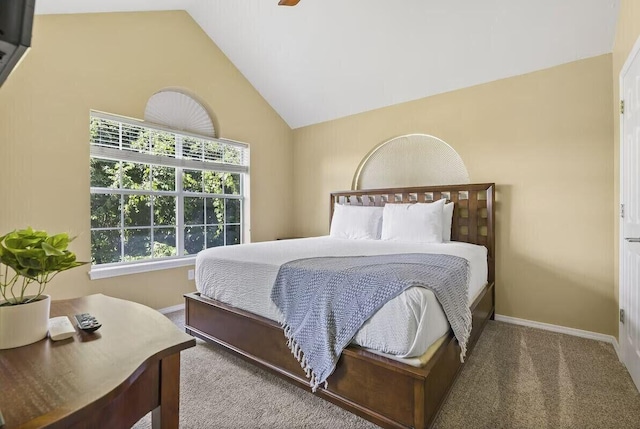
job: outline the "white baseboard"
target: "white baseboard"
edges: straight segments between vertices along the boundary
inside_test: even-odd
[[[184,310],[185,308],[185,304],[179,304],[177,305],[160,309],[156,310],[163,314],[166,314],[171,313],[177,311]]]
[[[616,337],[612,337],[612,345],[614,349],[615,350],[619,360],[622,362],[623,361],[622,358],[621,352],[618,341],[614,338]],[[640,391],[640,388],[639,389]]]
[[[565,334],[590,339],[605,342],[612,345],[619,359],[621,358],[619,346],[617,339],[614,336],[589,331],[572,328],[524,319],[496,314],[495,316],[495,320],[507,323],[529,327]]]

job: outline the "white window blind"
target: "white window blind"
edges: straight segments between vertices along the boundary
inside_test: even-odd
[[[210,169],[222,172],[247,173],[248,167],[247,144],[223,139],[217,139],[169,129],[164,127],[129,118],[91,111],[92,131],[90,140],[91,146],[91,155],[105,159],[126,160],[134,162],[194,169]]]

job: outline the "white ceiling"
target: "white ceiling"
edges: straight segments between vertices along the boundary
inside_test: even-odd
[[[276,0],[36,0],[36,14],[185,9],[190,14],[252,84],[292,128],[296,128],[444,92],[546,68],[612,51],[620,0],[400,0],[302,0],[296,7],[279,7]]]

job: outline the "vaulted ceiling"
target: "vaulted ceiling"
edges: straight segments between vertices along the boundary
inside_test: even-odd
[[[303,0],[295,7],[278,6],[275,0],[36,0],[36,14],[185,9],[251,83],[293,129],[415,99],[546,68],[612,51],[619,5],[619,0],[403,0],[399,1],[365,0]]]

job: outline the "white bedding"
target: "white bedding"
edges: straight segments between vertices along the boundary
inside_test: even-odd
[[[199,253],[196,260],[196,285],[199,292],[206,296],[275,321],[281,320],[280,312],[270,299],[271,289],[281,265],[292,260],[311,257],[372,255],[406,253],[439,253],[465,257],[470,262],[469,291],[469,305],[473,302],[487,282],[487,251],[485,247],[466,243],[454,242],[431,244],[412,242],[373,240],[353,240],[328,237],[314,237],[301,239],[254,243],[235,246],[211,248]],[[432,292],[420,287],[412,287],[387,303],[360,329],[352,342],[363,347],[394,355],[400,358],[419,356],[448,331],[449,325],[442,309]]]

